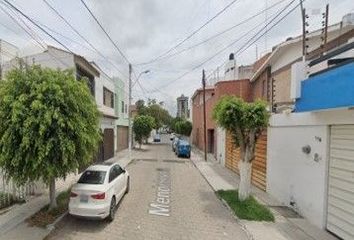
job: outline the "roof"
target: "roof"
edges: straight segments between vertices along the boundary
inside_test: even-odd
[[[275,46],[274,49],[264,62],[257,70],[253,75],[250,80],[252,83],[257,78],[270,63],[272,59],[276,59],[276,56],[283,50],[287,47],[300,41],[302,41],[302,35],[300,35],[293,38],[289,38],[285,41]],[[341,29],[343,23],[339,22],[328,27],[328,32],[330,32]],[[321,35],[322,33],[322,29],[319,29],[308,33],[307,37],[309,38]],[[341,31],[346,28],[349,30],[353,27],[349,25],[349,28],[348,26],[344,27]],[[341,34],[342,34],[346,33],[345,32],[344,30]]]
[[[83,62],[94,74],[94,75],[98,76],[100,75],[100,71],[84,57],[73,52],[68,51],[51,45],[47,45],[47,50],[44,51],[46,52],[50,49],[54,49],[60,51],[71,54],[73,54],[75,60],[75,57],[78,60]]]
[[[233,80],[227,80],[219,81],[215,83],[215,86],[221,84],[226,84],[231,83],[229,84],[235,83],[241,81],[247,81],[250,79],[235,79]]]
[[[194,93],[191,98],[192,100],[193,101],[196,96],[201,92],[203,91],[203,88],[198,88],[200,89],[197,89]],[[205,89],[207,91],[213,91],[215,89],[214,86],[206,86]]]

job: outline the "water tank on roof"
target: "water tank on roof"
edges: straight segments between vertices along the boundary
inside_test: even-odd
[[[354,13],[349,13],[345,15],[344,15],[342,19],[343,25],[343,27],[349,25],[354,25]]]
[[[231,53],[229,56],[229,60],[234,60],[234,53]]]

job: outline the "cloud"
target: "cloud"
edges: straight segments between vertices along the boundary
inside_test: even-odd
[[[228,4],[231,0],[214,1],[210,0],[181,1],[169,0],[104,0],[100,1],[90,0],[84,0],[94,13],[112,38],[133,64],[144,62],[155,58],[173,46]],[[143,97],[154,97],[165,102],[167,107],[173,112],[177,96],[183,93],[189,97],[201,83],[201,69],[204,68],[209,72],[226,61],[229,53],[236,50],[246,42],[246,38],[237,43],[204,65],[179,80],[175,81],[169,86],[161,89],[160,86],[172,81],[207,59],[257,24],[265,20],[267,15],[263,14],[248,23],[237,28],[196,48],[171,58],[148,65],[135,65],[134,69],[137,75],[142,71],[150,69],[151,73],[141,77],[140,81],[144,88],[148,90],[159,88],[158,90]],[[125,76],[129,74],[127,64],[109,41],[83,6],[79,0],[47,0],[83,35],[107,57],[113,60]],[[240,0],[180,47],[176,50],[187,48],[233,25],[263,9],[280,0],[268,0],[254,1]],[[20,1],[14,0],[13,3],[34,19],[51,27],[62,34],[84,44],[83,40],[78,36],[41,1],[35,0]],[[301,21],[299,9],[256,43],[259,53],[264,53],[275,45],[289,37],[301,34]],[[304,2],[306,9],[319,8],[323,10],[326,3],[330,3],[330,24],[338,22],[347,11],[353,10],[352,0],[313,0]],[[0,11],[0,22],[13,30],[9,30],[0,25],[0,38],[15,44],[21,48],[28,44],[28,38],[24,32],[11,21],[5,14]],[[95,53],[56,35],[59,39],[72,48],[75,52],[99,63],[111,74],[121,76],[116,69],[112,67]],[[254,45],[236,59],[241,64],[253,63],[256,56]],[[290,0],[267,12],[268,20],[277,9],[291,1]],[[134,87],[135,95],[142,95],[140,87]],[[320,27],[320,22],[310,22],[315,29]],[[54,42],[40,32],[41,37],[48,42]]]

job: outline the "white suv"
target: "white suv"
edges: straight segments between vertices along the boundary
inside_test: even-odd
[[[91,166],[84,171],[76,184],[72,187],[70,196],[69,207],[69,214],[81,217],[103,219],[108,218],[111,222],[114,218],[116,207],[121,199],[129,190],[130,181],[128,172],[117,164],[115,163],[104,163]]]

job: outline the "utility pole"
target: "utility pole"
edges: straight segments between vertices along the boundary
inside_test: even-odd
[[[302,0],[300,0],[301,13],[302,23],[302,52],[303,60],[305,60],[306,50],[306,23],[305,10],[303,6]]]
[[[128,140],[129,158],[131,161],[132,143],[132,132],[131,115],[131,111],[132,93],[132,66],[129,62],[129,92],[128,109],[128,123],[129,129]]]
[[[206,127],[206,108],[205,91],[206,80],[205,77],[205,71],[203,68],[202,75],[203,95],[203,123],[204,141],[204,160],[207,161],[207,143],[206,132],[207,134]]]

